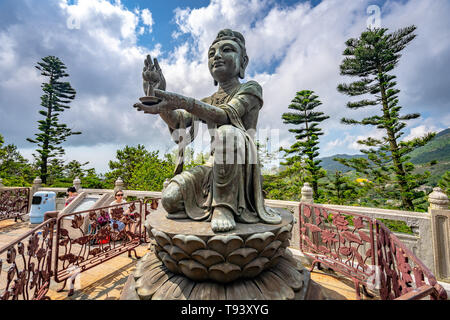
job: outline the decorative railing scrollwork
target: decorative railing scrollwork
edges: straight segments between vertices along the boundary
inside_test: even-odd
[[[379,270],[379,290],[381,299],[385,300],[400,299],[398,300],[409,299],[418,299],[427,296],[434,300],[447,300],[447,294],[445,290],[437,281],[435,277],[427,267],[381,222],[376,221],[377,240],[376,244],[377,248],[377,259]]]
[[[10,244],[0,249],[0,300],[36,300],[49,299],[46,295],[49,289],[50,284],[50,280],[53,274],[52,269],[52,259],[53,237],[54,227],[56,219],[51,219],[43,223]]]
[[[68,279],[72,279],[72,285],[76,275],[126,252],[131,256],[132,251],[137,258],[135,248],[146,241],[143,223],[152,206],[142,200],[137,200],[131,202],[77,212],[63,215],[57,218],[57,234],[56,257],[54,268],[56,282],[64,282],[63,286],[59,291],[63,290]],[[73,295],[73,289],[70,289],[69,295]],[[156,202],[153,207],[158,207]]]
[[[359,284],[363,284],[363,289],[367,292],[365,286],[368,280],[373,278],[375,272],[374,243],[374,221],[371,219],[362,215],[352,214],[326,208],[321,206],[306,204],[302,204],[300,213],[300,247],[304,254],[313,259],[311,271],[313,270],[316,264],[323,264],[350,277],[355,282],[358,298],[359,296]]]
[[[304,254],[312,259],[312,271],[316,265],[323,264],[330,268],[351,278],[355,284],[356,296],[360,299],[360,284],[366,296],[371,296],[367,288],[378,290],[381,300],[402,299],[420,299],[429,295],[432,299],[447,299],[446,291],[440,286],[431,272],[411,251],[406,248],[392,232],[379,221],[366,216],[328,208],[314,204],[300,203],[300,248]]]
[[[0,220],[10,219],[13,218],[17,221],[18,218],[22,219],[21,216],[27,214],[29,208],[30,188],[14,188],[8,189],[0,190]]]

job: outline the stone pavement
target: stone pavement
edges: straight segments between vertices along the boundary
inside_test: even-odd
[[[62,283],[51,282],[50,289],[47,295],[53,300],[118,300],[122,290],[128,278],[134,271],[137,260],[133,253],[132,257],[128,257],[127,252],[100,265],[86,271],[77,276],[74,287],[75,291],[71,297],[67,296],[69,289],[69,280],[63,292],[56,292],[62,287]],[[311,280],[321,286],[326,297],[331,300],[355,300],[356,296],[353,282],[330,271],[326,270],[320,271],[316,269],[311,274]],[[15,223],[14,220],[8,220],[0,221],[0,248],[6,245],[32,229],[28,222],[19,222]],[[148,244],[139,246],[136,250],[138,256],[142,257],[148,251]],[[367,299],[364,295],[362,299]]]

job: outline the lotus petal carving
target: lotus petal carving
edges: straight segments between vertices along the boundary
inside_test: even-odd
[[[136,279],[142,276],[147,272],[155,268],[161,267],[163,263],[162,262],[155,254],[151,253],[145,261],[139,260],[137,264],[136,265],[136,270],[134,274],[135,279]]]
[[[303,287],[303,282],[304,278],[302,274],[297,271],[289,262],[283,259],[281,259],[280,263],[279,263],[277,268],[270,269],[272,270],[270,271],[274,273],[286,282],[290,287],[294,289],[294,291],[297,291]]]
[[[169,281],[165,282],[155,293],[152,298],[152,300],[186,300],[189,296],[193,287],[194,287],[195,283],[191,280],[185,277],[181,276],[175,276]]]
[[[227,257],[227,261],[231,263],[239,266],[242,267],[250,262],[255,259],[258,255],[258,253],[256,249],[252,248],[240,248],[230,253],[231,254]]]
[[[204,249],[206,248],[206,244],[203,240],[196,236],[192,235],[177,235],[172,238],[173,243],[187,253],[190,254],[195,251],[200,249]]]
[[[168,244],[164,246],[164,250],[174,259],[177,261],[189,258],[189,255],[187,254],[182,250],[178,247],[174,245],[172,246]]]
[[[225,300],[226,296],[224,285],[218,283],[210,282],[201,282],[196,284],[192,290],[188,300]]]
[[[269,258],[270,259],[281,245],[282,245],[282,242],[278,240],[274,240],[276,241],[271,242],[263,251],[260,255],[260,256]]]
[[[208,267],[215,264],[220,263],[225,261],[225,259],[221,254],[217,252],[212,250],[201,249],[192,253],[192,258],[200,263],[205,266]]]
[[[226,300],[263,300],[265,299],[261,292],[254,282],[250,280],[245,281],[236,281],[228,285],[226,289]]]
[[[153,245],[151,254],[156,257],[167,270],[175,274],[184,274],[187,278],[197,281],[209,280],[224,283],[240,278],[258,274],[266,269],[275,267],[283,257],[289,244],[289,240],[292,235],[292,215],[288,215],[289,222],[274,228],[261,229],[256,233],[252,230],[238,231],[238,233],[210,234],[203,231],[198,234],[180,230],[188,230],[184,224],[176,227],[162,224],[164,218],[155,218],[150,230],[150,241]],[[145,263],[146,268],[157,268],[153,261]],[[160,293],[159,297],[163,297],[167,293]]]
[[[212,279],[219,282],[224,283],[230,282],[238,278],[241,274],[241,268],[237,265],[226,262],[224,263],[214,265],[209,268],[209,274]]]
[[[250,247],[254,248],[259,252],[261,252],[275,237],[275,235],[271,232],[266,232],[262,233],[258,233],[250,236],[245,242],[246,247]]]
[[[178,266],[182,273],[194,280],[195,280],[199,281],[208,279],[208,271],[206,267],[194,260],[190,260],[187,259],[179,261]]]
[[[255,282],[265,297],[265,299],[272,300],[291,300],[295,298],[295,293],[293,289],[282,279],[273,273],[269,271],[268,272],[264,272],[261,276],[256,279],[255,278]],[[277,290],[273,290],[274,287],[277,287]]]
[[[172,242],[169,236],[163,232],[155,229],[151,229],[153,236],[157,242],[161,247],[163,247],[167,244],[172,244]]]
[[[158,255],[161,260],[164,264],[171,272],[175,273],[179,273],[178,264],[177,266],[177,261],[171,258],[171,256],[167,253],[163,251],[158,254]]]
[[[269,259],[265,257],[261,257],[254,260],[250,263],[245,266],[242,273],[244,277],[246,277],[250,278],[254,277],[263,271],[266,266],[269,262]]]
[[[213,250],[218,252],[225,257],[231,252],[243,246],[244,241],[239,236],[231,235],[217,235],[208,240],[208,247]]]
[[[264,268],[269,268],[274,266],[278,264],[280,260],[284,255],[286,251],[286,247],[281,246],[281,247],[278,248],[270,259],[268,265]]]
[[[280,241],[282,242],[289,239],[291,237],[290,230],[287,228],[288,224],[287,226],[283,226],[277,233],[275,239]]]
[[[149,300],[160,286],[170,278],[175,275],[169,271],[166,267],[162,265],[158,268],[147,272],[141,277],[136,281],[136,291],[140,298],[144,300]]]

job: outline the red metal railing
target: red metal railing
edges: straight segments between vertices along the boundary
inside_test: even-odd
[[[59,217],[57,221],[57,235],[56,256],[54,268],[56,282],[64,282],[63,287],[57,291],[61,291],[66,287],[67,280],[71,279],[72,283],[69,296],[73,294],[73,286],[76,276],[81,273],[126,252],[131,256],[131,251],[137,256],[135,248],[141,244],[147,242],[147,233],[143,223],[150,212],[158,208],[158,199],[151,199],[137,200],[132,202],[67,214]]]
[[[437,282],[434,276],[417,257],[400,242],[396,236],[379,221],[362,215],[331,209],[319,205],[300,203],[300,249],[304,254],[312,259],[311,272],[316,265],[324,264],[330,268],[349,277],[354,281],[357,298],[360,299],[360,285],[367,296],[371,296],[366,287],[379,290],[380,298],[384,300],[399,299],[420,299],[429,295],[432,299],[448,299],[445,291]]]
[[[34,300],[49,299],[46,295],[49,289],[50,281],[52,274],[52,256],[53,232],[56,219],[52,219],[43,223],[10,244],[0,249],[0,300]]]
[[[18,218],[22,219],[21,216],[27,214],[29,208],[30,188],[14,188],[10,189],[0,190],[0,220],[10,219],[13,218],[17,221]]]
[[[56,282],[65,282],[60,291],[64,290],[68,278],[72,279],[72,286],[77,275],[127,251],[130,257],[132,252],[137,256],[135,249],[143,241],[142,222],[146,215],[146,205],[139,199],[132,202],[67,214],[57,218],[57,233],[56,257],[54,266]],[[73,289],[70,289],[69,295],[73,295]]]
[[[358,298],[360,297],[360,292],[359,287],[361,283],[363,290],[367,294],[366,286],[373,283],[368,283],[374,280],[375,269],[374,244],[374,221],[371,219],[362,215],[352,214],[346,212],[328,209],[322,206],[301,204],[300,225],[300,249],[307,256],[313,259],[311,272],[317,264],[323,264],[336,271],[344,274],[349,277],[354,281]]]
[[[386,300],[398,299],[401,300],[409,300],[420,299],[427,296],[434,300],[447,300],[447,294],[443,287],[439,285],[434,275],[383,223],[376,221],[377,237],[377,265],[379,268],[379,290],[381,299]]]

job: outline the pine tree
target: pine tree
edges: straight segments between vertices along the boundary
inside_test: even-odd
[[[445,173],[440,180],[439,179],[438,185],[449,197],[450,195],[450,171],[446,171]]]
[[[286,158],[286,162],[281,164],[290,166],[297,162],[304,162],[305,169],[309,172],[314,194],[316,200],[318,196],[318,180],[325,175],[320,165],[321,160],[317,160],[319,147],[319,136],[324,134],[318,126],[319,123],[329,118],[329,116],[325,116],[324,113],[313,110],[323,103],[318,100],[318,96],[314,94],[314,91],[304,90],[296,93],[296,97],[292,101],[288,108],[298,111],[285,113],[282,116],[284,123],[298,125],[301,128],[289,129],[289,132],[295,133],[296,142],[288,149],[281,149],[288,155],[292,155]]]
[[[413,201],[424,196],[419,192],[413,191],[427,178],[428,172],[424,175],[416,175],[412,173],[414,167],[412,163],[408,162],[409,158],[407,154],[416,148],[424,145],[434,137],[434,133],[429,133],[423,137],[414,139],[410,141],[399,141],[408,120],[415,119],[421,116],[417,113],[400,115],[401,106],[398,105],[398,94],[400,90],[396,88],[396,76],[390,73],[397,65],[401,56],[400,52],[416,37],[416,26],[410,26],[389,34],[386,28],[367,29],[358,39],[350,38],[346,43],[347,47],[343,53],[345,57],[340,67],[341,75],[361,78],[349,84],[339,84],[337,88],[339,92],[351,96],[372,96],[372,98],[348,103],[347,107],[354,110],[366,107],[375,106],[381,106],[380,114],[367,117],[359,121],[353,119],[343,118],[342,123],[352,125],[369,125],[383,130],[386,135],[381,139],[368,138],[357,142],[370,149],[362,151],[367,154],[372,164],[369,170],[373,173],[378,174],[379,179],[387,179],[393,172],[396,186],[399,192],[402,203],[402,208],[408,210],[414,210],[415,206]]]
[[[340,205],[348,203],[351,204],[357,199],[359,193],[358,192],[356,183],[351,181],[350,178],[346,177],[341,171],[335,170],[335,173],[333,175],[326,177],[329,182],[326,186],[326,191],[325,191],[327,199],[323,199],[326,201],[328,200],[329,203],[339,204]]]
[[[40,176],[44,184],[47,183],[48,171],[48,164],[51,159],[60,157],[66,153],[61,145],[69,136],[74,135],[81,134],[81,132],[75,132],[68,128],[66,124],[59,123],[58,116],[65,110],[70,108],[69,103],[75,98],[76,92],[68,82],[60,81],[64,78],[70,76],[66,72],[66,67],[60,59],[54,56],[43,57],[41,62],[38,62],[36,68],[40,71],[42,75],[48,78],[48,81],[43,83],[42,86],[44,93],[41,97],[41,106],[44,108],[38,112],[45,118],[39,121],[38,129],[40,133],[35,134],[36,139],[27,138],[28,141],[38,145],[37,151],[38,156],[34,155],[40,170]]]

